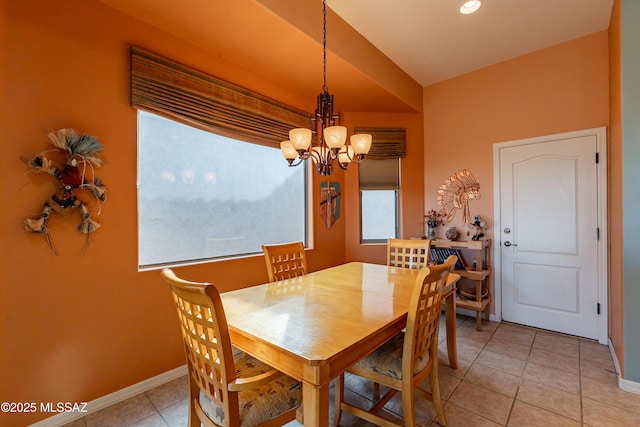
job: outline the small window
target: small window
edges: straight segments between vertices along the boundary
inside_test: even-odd
[[[378,243],[385,242],[389,238],[397,238],[399,234],[399,159],[372,160],[368,159],[359,165],[360,202],[361,222],[361,243]]]
[[[307,179],[306,166],[288,168],[278,149],[228,138],[193,128],[140,110],[138,118],[138,206],[139,268],[147,268],[172,264],[198,262],[261,253],[261,244],[297,241],[307,242]]]

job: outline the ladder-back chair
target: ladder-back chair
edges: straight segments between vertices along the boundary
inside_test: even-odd
[[[296,410],[302,400],[300,383],[245,353],[233,352],[226,319],[219,292],[213,284],[186,281],[177,277],[171,269],[164,269],[161,274],[170,287],[180,323],[188,370],[189,396],[189,427],[198,427],[202,424],[207,427],[222,426],[280,426],[296,418]]]
[[[415,409],[415,391],[419,390],[432,402],[440,425],[447,425],[440,390],[438,372],[438,331],[442,298],[448,275],[458,258],[451,255],[443,264],[421,268],[413,292],[408,313],[406,331],[397,335],[347,370],[350,373],[383,385],[390,389],[369,411],[344,401],[344,373],[336,380],[335,395],[335,426],[339,425],[342,411],[347,411],[367,421],[380,426],[400,426],[403,425],[382,417],[378,413],[382,408],[399,390],[402,394],[402,404],[405,426],[416,426]],[[429,376],[431,392],[429,393],[417,387]]]

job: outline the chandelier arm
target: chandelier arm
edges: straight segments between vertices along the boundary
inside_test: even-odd
[[[298,157],[297,161],[296,161],[292,159],[288,160],[289,164],[287,165],[290,167],[295,167],[299,165],[305,161],[306,159],[299,157]]]
[[[351,155],[349,151],[349,147],[352,145],[347,141],[345,144],[345,151],[344,153],[350,161],[350,162],[359,163],[363,163],[365,160],[365,154],[355,154],[354,152],[353,156]],[[342,168],[346,170],[346,167]]]
[[[305,160],[309,159],[312,155],[311,151],[305,150],[301,150],[299,151],[298,152],[298,158],[301,160]]]
[[[351,147],[351,145],[348,141],[345,145],[346,148],[345,149],[347,158],[351,161],[354,161],[355,154],[354,152],[354,156],[352,157],[349,151],[349,147]]]
[[[318,163],[322,163],[323,161],[322,156],[316,151],[311,150],[310,152],[309,150],[309,155],[305,160],[310,158],[314,160]]]

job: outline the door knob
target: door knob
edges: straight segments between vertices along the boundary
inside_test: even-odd
[[[509,241],[505,241],[504,244],[504,246],[508,247],[513,246],[517,246],[517,244],[514,244]]]

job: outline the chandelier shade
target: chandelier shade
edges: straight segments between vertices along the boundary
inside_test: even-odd
[[[347,128],[339,125],[340,114],[333,114],[334,96],[328,91],[326,73],[326,0],[323,0],[323,74],[324,82],[322,91],[317,97],[317,105],[315,114],[311,119],[313,129],[303,128],[296,128],[289,131],[289,140],[281,142],[280,146],[283,157],[287,160],[290,166],[296,166],[311,158],[319,175],[326,176],[333,174],[333,162],[336,160],[341,169],[346,169],[351,162],[361,163],[371,148],[372,137],[368,134],[356,134],[347,139]],[[317,136],[316,144],[312,145],[314,131]]]
[[[307,151],[311,145],[312,137],[312,133],[311,129],[303,128],[297,128],[289,131],[289,135],[290,141],[293,146],[295,150]]]
[[[354,156],[354,151],[352,147],[353,146],[346,146],[342,147],[338,154],[338,160],[341,165],[345,165],[345,166],[349,164]]]
[[[351,145],[355,154],[364,156],[370,151],[372,143],[372,135],[368,134],[353,134],[350,138]]]
[[[340,149],[344,145],[346,141],[347,131],[346,127],[342,126],[332,126],[324,129],[323,133],[325,142],[329,149]]]
[[[298,157],[298,152],[290,141],[282,141],[280,144],[281,151],[284,157],[291,162],[296,159],[297,155]]]

